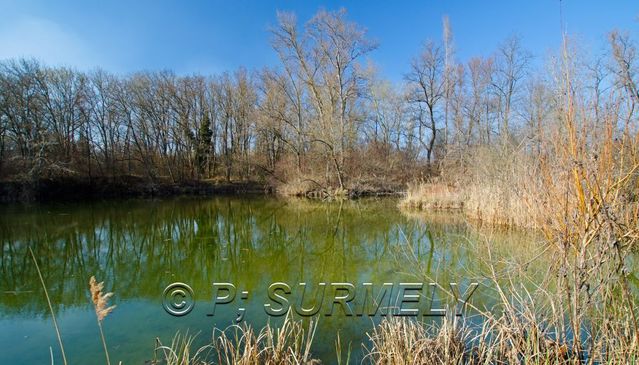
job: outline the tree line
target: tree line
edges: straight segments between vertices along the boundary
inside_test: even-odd
[[[293,186],[293,192],[315,188],[374,189],[397,188],[409,180],[430,174],[443,164],[463,169],[476,148],[484,146],[508,150],[523,145],[533,153],[543,153],[539,138],[561,109],[561,87],[551,66],[561,58],[550,58],[549,65],[536,70],[532,56],[517,37],[508,38],[489,56],[472,58],[463,64],[456,59],[453,35],[448,19],[444,18],[442,40],[426,42],[412,61],[402,83],[393,83],[381,77],[370,59],[378,45],[368,37],[365,28],[349,20],[345,11],[321,11],[302,26],[292,13],[277,13],[278,23],[271,30],[271,44],[279,59],[279,65],[251,71],[242,68],[215,76],[179,76],[169,71],[117,75],[101,70],[84,72],[64,67],[50,67],[30,59],[8,60],[0,63],[0,177],[5,180],[34,181],[45,178],[69,177],[114,179],[124,176],[138,176],[150,181],[257,180],[283,186]],[[587,62],[574,61],[581,80],[571,92],[589,105],[587,117],[595,128],[609,119],[628,125],[637,116],[636,51],[631,39],[621,33],[610,34],[610,51]]]

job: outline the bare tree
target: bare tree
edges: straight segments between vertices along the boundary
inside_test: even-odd
[[[445,96],[444,55],[440,47],[436,45],[432,42],[428,42],[419,56],[412,61],[410,73],[406,75],[406,80],[411,84],[412,92],[410,98],[410,102],[418,104],[418,110],[417,119],[419,123],[419,130],[418,137],[422,145],[426,149],[427,159],[429,163],[433,163],[433,153],[437,136],[438,125],[437,118],[439,104]],[[423,129],[430,129],[430,134],[426,142]]]
[[[402,131],[407,128],[406,123],[407,120],[405,100],[404,95],[396,89],[395,85],[386,80],[374,79],[371,89],[369,113],[370,124],[365,131],[369,143],[373,143],[383,149],[384,157],[388,160],[392,150],[400,151],[402,143]]]
[[[633,103],[633,105],[639,102],[639,89],[636,82],[637,74],[636,46],[632,42],[627,35],[623,35],[618,32],[612,32],[609,37],[612,50],[612,54],[617,66],[612,69],[617,78],[617,83],[624,89],[631,99]]]
[[[293,63],[294,68],[300,70],[300,76],[308,90],[309,104],[313,109],[313,116],[310,142],[322,144],[329,158],[332,162],[339,187],[345,188],[344,164],[346,151],[356,140],[357,123],[362,119],[357,108],[366,89],[358,61],[377,46],[366,39],[364,30],[346,19],[346,12],[342,10],[338,12],[319,11],[307,24],[304,34],[299,34],[295,17],[282,13],[278,14],[279,26],[274,32],[280,54]]]
[[[490,85],[492,78],[493,63],[492,59],[473,58],[468,62],[470,94],[468,100],[466,110],[469,125],[468,140],[471,140],[473,131],[476,130],[478,135],[478,142],[484,144],[490,143],[492,127],[491,118],[493,106],[492,99],[490,93]]]
[[[453,76],[454,69],[453,64],[454,54],[453,35],[449,18],[448,16],[444,16],[442,21],[443,25],[444,62],[445,64],[444,70],[445,84],[444,90],[445,96],[444,121],[445,119],[444,134],[444,144],[448,146],[449,124],[449,111],[453,89],[454,80],[454,74]]]
[[[492,86],[497,97],[499,108],[501,124],[500,125],[500,131],[504,141],[507,141],[509,137],[513,106],[517,101],[522,81],[526,75],[530,61],[532,57],[529,53],[522,48],[520,38],[513,36],[505,41],[498,49],[495,57],[496,61],[495,71],[493,75]]]

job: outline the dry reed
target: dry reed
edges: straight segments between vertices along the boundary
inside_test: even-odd
[[[36,268],[39,277],[47,302],[54,326],[56,333],[62,356],[64,365],[66,365],[67,361],[61,336],[60,332],[52,305],[46,286],[36,258],[30,246],[29,251]],[[51,361],[53,364],[53,354],[51,349]]]
[[[113,293],[103,293],[104,283],[100,282],[98,283],[94,276],[91,276],[89,283],[90,291],[95,311],[102,343],[105,353],[107,365],[110,365],[110,359],[108,349],[102,327],[102,321],[114,310],[116,306],[109,306],[108,302]]]

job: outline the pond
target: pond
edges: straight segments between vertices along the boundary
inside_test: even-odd
[[[153,359],[157,337],[167,345],[176,332],[197,334],[196,345],[210,341],[214,327],[224,329],[233,323],[243,307],[243,323],[259,328],[268,323],[277,326],[284,318],[266,315],[264,303],[278,304],[269,299],[268,288],[272,283],[283,282],[291,287],[290,303],[296,303],[301,293],[299,283],[304,282],[311,299],[304,305],[321,304],[321,310],[313,317],[318,323],[312,349],[313,355],[327,363],[335,363],[335,343],[338,332],[344,348],[351,344],[352,360],[362,360],[368,332],[379,322],[384,308],[374,316],[348,316],[347,310],[336,303],[329,317],[333,294],[330,283],[352,283],[358,296],[366,282],[378,289],[390,282],[396,290],[403,283],[424,282],[423,295],[430,303],[404,303],[415,308],[442,308],[448,303],[447,294],[427,293],[431,280],[446,288],[454,281],[463,293],[472,282],[481,282],[481,255],[475,243],[485,235],[454,214],[408,215],[397,210],[395,199],[370,199],[336,202],[318,202],[303,200],[283,200],[267,197],[190,197],[153,200],[133,200],[63,204],[7,205],[0,208],[0,236],[2,243],[0,289],[0,364],[50,363],[50,346],[54,351],[56,364],[62,363],[48,305],[28,248],[32,248],[38,260],[52,303],[70,364],[104,363],[103,351],[88,288],[89,277],[94,276],[115,294],[111,300],[118,307],[104,320],[103,325],[112,363],[140,364]],[[182,316],[171,315],[165,309],[164,289],[173,282],[186,283],[193,291],[193,310]],[[535,255],[533,235],[507,231],[490,234],[497,254],[508,252],[514,246],[531,257]],[[213,283],[233,283],[237,289],[234,301],[228,304],[217,304],[212,317],[214,299],[226,291],[214,291]],[[475,305],[490,307],[494,293],[480,285],[469,300]],[[321,283],[329,283],[324,300],[318,294]],[[420,320],[429,321],[438,318],[420,315]],[[392,291],[394,304],[398,305],[397,291]],[[169,297],[179,305],[182,296]]]

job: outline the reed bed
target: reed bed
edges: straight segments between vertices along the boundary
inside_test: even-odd
[[[195,335],[181,335],[177,332],[170,345],[165,346],[157,339],[158,345],[156,349],[156,363],[170,365],[190,365],[213,364],[240,365],[265,364],[271,365],[316,364],[321,363],[312,357],[311,348],[316,328],[316,322],[311,321],[306,328],[302,322],[293,320],[287,314],[281,326],[275,327],[268,324],[257,332],[249,325],[233,325],[223,330],[214,329],[212,343],[199,347],[194,346]]]
[[[366,349],[366,355],[364,361],[376,364],[463,364],[466,357],[466,333],[450,325],[447,321],[436,330],[434,334],[430,335],[425,326],[414,320],[399,317],[395,317],[384,321],[368,335],[372,346]]]
[[[485,242],[481,257],[488,258],[482,266],[499,300],[498,316],[494,310],[478,309],[484,327],[475,331],[461,356],[449,359],[429,352],[424,358],[438,359],[430,363],[446,363],[463,357],[463,363],[527,363],[550,364],[605,363],[616,364],[635,363],[639,357],[639,328],[636,292],[630,277],[639,234],[639,130],[634,117],[620,119],[619,111],[628,103],[633,106],[638,100],[637,88],[624,60],[630,50],[617,33],[611,33],[611,43],[619,79],[627,86],[609,99],[610,105],[593,113],[591,104],[578,80],[580,62],[565,38],[563,50],[551,72],[554,79],[554,119],[539,129],[532,145],[526,142],[514,146],[509,140],[495,146],[470,148],[463,175],[450,175],[442,177],[465,197],[464,214],[485,222],[537,228],[544,236],[543,246],[549,257],[548,271],[543,280],[535,282],[525,276],[525,266],[503,269],[491,253],[489,240]],[[436,339],[439,335],[429,335],[413,327],[390,322],[382,325],[385,332],[394,331],[377,339],[371,352],[378,359],[386,359],[407,344],[393,342],[390,337]],[[418,186],[411,189],[402,206],[412,206],[409,201],[432,199],[437,196],[432,187]],[[380,363],[395,364],[410,363],[400,359]],[[414,197],[421,193],[428,197]]]
[[[156,342],[155,355],[153,364],[180,365],[202,365],[208,363],[207,358],[210,357],[213,347],[209,344],[195,349],[194,342],[197,336],[187,333],[183,334],[177,332],[173,337],[169,345],[163,345],[159,338],[156,338]]]
[[[464,206],[464,195],[457,189],[444,183],[432,182],[423,182],[421,183],[410,183],[405,196],[400,202],[401,207],[410,209],[433,210],[461,210]]]

